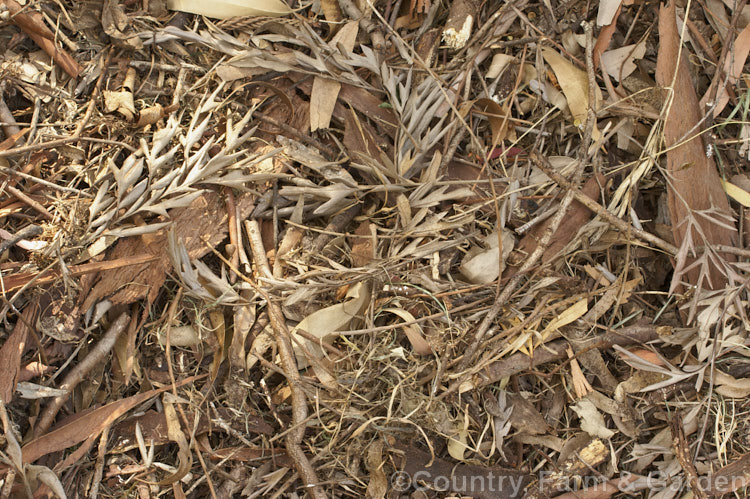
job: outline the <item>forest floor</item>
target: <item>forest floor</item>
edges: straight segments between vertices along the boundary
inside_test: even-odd
[[[0,0],[0,321],[0,497],[561,497],[566,498],[743,496],[750,471],[750,346],[747,310],[750,251],[750,80],[744,66],[750,50],[750,7],[745,0],[629,1],[325,0],[289,5],[278,0],[248,2]]]

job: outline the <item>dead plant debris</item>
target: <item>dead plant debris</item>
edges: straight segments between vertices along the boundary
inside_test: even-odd
[[[746,0],[693,2],[628,0],[573,1],[387,0],[122,1],[0,0],[0,321],[0,497],[527,497],[744,497],[750,460],[748,301],[750,196],[750,7]]]

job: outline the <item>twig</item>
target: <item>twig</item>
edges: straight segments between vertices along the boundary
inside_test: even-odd
[[[95,195],[74,188],[61,186],[26,173],[16,171],[11,168],[0,165],[0,172],[1,172],[7,175],[16,175],[18,176],[53,189],[74,194],[84,198],[93,198]],[[0,151],[1,156],[3,151]]]
[[[357,6],[350,0],[338,0],[342,10],[353,20],[359,20],[360,27],[369,34],[373,47],[377,53],[381,53],[386,49],[384,34],[379,30],[377,26],[368,16],[361,12]]]
[[[50,221],[54,220],[54,216],[46,210],[46,208],[39,203],[9,184],[4,187],[7,191],[21,201],[22,201],[28,205],[40,214],[46,219]]]
[[[300,476],[311,496],[316,499],[324,499],[326,495],[319,483],[317,476],[301,446],[305,431],[308,416],[306,395],[303,390],[289,331],[287,327],[280,307],[275,303],[264,289],[253,282],[254,287],[263,297],[267,303],[269,319],[275,336],[281,362],[291,393],[293,422],[286,438],[286,448],[288,453],[293,460]],[[256,220],[246,221],[246,228],[249,236],[253,258],[259,271],[270,277],[272,274],[266,258],[258,224]]]
[[[39,419],[34,431],[35,438],[40,436],[48,430],[62,405],[68,400],[72,391],[105,356],[110,352],[119,336],[125,329],[130,320],[130,316],[126,313],[122,313],[110,326],[106,333],[82,361],[73,368],[65,378],[59,388],[67,392],[55,398],[46,406]]]
[[[251,251],[259,274],[264,278],[273,279],[273,274],[266,256],[265,249],[262,239],[259,225],[257,220],[245,220],[245,226],[250,244]]]
[[[506,358],[496,362],[486,367],[481,374],[481,379],[475,388],[486,386],[509,376],[520,373],[528,369],[535,368],[546,363],[563,359],[567,357],[566,350],[569,346],[567,339],[559,339],[548,343],[544,347],[535,351],[533,357],[521,352],[516,353]],[[585,347],[586,351],[598,348],[610,348],[614,345],[624,346],[645,343],[656,339],[658,335],[656,326],[633,326],[588,339]]]
[[[0,253],[2,253],[20,241],[26,239],[31,238],[40,234],[44,231],[40,226],[36,225],[29,225],[15,234],[9,239],[0,241]]]
[[[110,425],[107,425],[104,429],[100,437],[96,463],[89,496],[92,499],[97,499],[99,488],[103,474],[103,471],[106,459],[107,447],[107,442],[109,437]]]
[[[638,238],[664,251],[672,256],[676,255],[678,251],[677,247],[666,241],[643,230],[638,229],[617,217],[596,201],[583,194],[579,189],[552,168],[544,158],[534,153],[529,157],[547,176],[559,185],[572,193],[576,200],[588,208],[603,219],[624,233],[630,232]]]

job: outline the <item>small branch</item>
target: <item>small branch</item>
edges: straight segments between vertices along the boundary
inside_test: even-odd
[[[42,205],[14,187],[9,184],[4,187],[12,195],[32,208],[40,214],[46,219],[50,221],[54,220],[54,216]]]
[[[326,495],[320,485],[317,476],[301,446],[305,431],[308,414],[306,396],[302,386],[291,339],[290,333],[280,308],[262,288],[252,283],[256,289],[266,301],[268,314],[276,341],[283,370],[287,379],[291,393],[293,419],[291,427],[286,436],[286,450],[295,463],[298,472],[302,480],[312,497],[316,499],[324,499]],[[272,274],[267,262],[258,224],[256,220],[246,221],[246,228],[249,236],[253,257],[259,272],[270,277]]]
[[[533,163],[538,167],[551,179],[559,185],[572,193],[576,200],[588,208],[603,219],[624,233],[630,233],[643,241],[647,242],[673,256],[679,251],[677,247],[660,238],[642,230],[638,229],[617,217],[610,212],[603,206],[594,200],[585,195],[575,186],[552,168],[546,160],[537,154],[531,154],[530,157]]]
[[[551,362],[561,360],[567,357],[566,350],[570,345],[567,339],[559,339],[545,344],[543,348],[537,349],[531,359],[527,354],[519,352],[487,366],[480,374],[482,379],[475,388],[486,386],[502,379],[542,365]],[[633,326],[592,338],[588,340],[581,352],[599,348],[609,349],[614,345],[626,346],[645,343],[658,338],[657,326]]]
[[[50,427],[61,407],[68,399],[73,390],[111,350],[120,334],[124,331],[131,318],[127,313],[122,313],[110,326],[106,333],[83,360],[73,368],[65,378],[59,388],[65,390],[65,394],[55,398],[46,406],[39,419],[34,431],[35,439],[45,433]]]
[[[379,31],[377,25],[368,17],[370,16],[362,13],[352,0],[339,0],[339,4],[342,10],[353,20],[359,20],[360,27],[369,34],[373,47],[377,53],[382,53],[386,47],[384,35]]]
[[[42,233],[43,229],[37,225],[30,225],[12,235],[11,239],[0,241],[0,253],[2,253],[11,247],[23,240],[32,238]]]

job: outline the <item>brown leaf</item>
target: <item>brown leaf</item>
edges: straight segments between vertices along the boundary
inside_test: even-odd
[[[36,320],[39,309],[38,299],[27,305],[16,324],[11,334],[0,349],[0,398],[5,404],[9,404],[13,399],[20,370],[20,363],[23,355],[26,349],[28,330],[28,326],[36,324]]]
[[[684,56],[678,61],[680,45],[680,34],[675,21],[675,5],[673,1],[660,9],[659,26],[660,43],[657,61],[656,78],[658,84],[665,87],[671,87],[673,79],[675,100],[666,117],[664,125],[665,145],[667,149],[668,191],[668,204],[675,242],[679,246],[689,237],[695,246],[708,245],[735,245],[736,231],[720,225],[704,216],[694,214],[698,211],[713,211],[714,217],[723,215],[725,225],[727,219],[731,220],[731,210],[713,159],[707,157],[702,135],[694,136],[701,118],[699,103]],[[701,285],[711,289],[722,289],[726,282],[726,275],[712,262],[708,262],[708,283],[699,283],[701,268],[696,267],[686,272],[685,279],[692,285]],[[694,229],[688,234],[690,218],[700,226],[703,237]],[[724,253],[725,260],[734,261],[732,256]],[[688,258],[685,265],[690,265],[696,260]]]
[[[53,428],[48,432],[22,447],[24,463],[32,463],[41,457],[53,452],[61,451],[97,435],[118,418],[136,406],[143,403],[156,395],[172,388],[169,384],[168,386],[118,400],[104,406],[86,412],[70,421]],[[175,385],[180,386],[205,377],[205,375],[188,377]]]
[[[119,241],[111,252],[110,259],[117,259],[140,253],[147,249],[156,260],[149,263],[135,265],[115,270],[101,272],[98,281],[84,302],[82,309],[86,310],[100,299],[111,296],[110,300],[115,304],[128,304],[147,297],[150,303],[156,298],[166,277],[166,273],[171,264],[168,252],[167,233],[161,232],[155,235],[156,241],[145,248],[141,236],[131,237]],[[215,246],[225,238],[228,231],[227,216],[225,204],[219,195],[213,192],[207,191],[187,207],[173,210],[170,214],[178,238],[182,240],[192,260],[199,258],[211,251],[204,240]],[[239,216],[243,219],[249,215],[254,207],[255,195],[246,194],[236,199]]]
[[[549,246],[542,256],[541,263],[545,264],[550,262],[573,238],[577,233],[580,227],[590,220],[592,213],[581,203],[574,201],[571,205],[566,216],[553,236]],[[546,222],[538,224],[518,243],[515,254],[524,257],[532,253],[535,249],[542,234],[551,221],[547,220]],[[600,175],[591,178],[585,183],[582,192],[591,199],[598,200],[600,192],[600,188],[606,181],[604,176]],[[508,278],[516,273],[522,262],[518,260],[518,256],[511,254],[508,260],[508,265],[503,274],[503,278]]]
[[[313,132],[319,129],[328,128],[339,96],[341,85],[338,81],[320,76],[314,78],[310,99],[310,130]],[[350,21],[341,28],[333,38],[329,44],[334,51],[338,51],[340,46],[349,53],[353,50],[359,27],[358,21]]]
[[[399,477],[407,477],[411,480],[419,480],[437,485],[455,484],[457,486],[451,492],[468,493],[478,499],[502,497],[510,499],[524,496],[524,488],[531,480],[530,476],[516,470],[492,466],[487,467],[460,463],[456,464],[435,456],[430,453],[418,449],[412,445],[396,441],[394,448],[402,452],[403,471],[406,474]]]
[[[355,267],[362,267],[373,261],[373,240],[370,228],[371,225],[368,219],[360,223],[354,233],[358,237],[353,238],[351,246],[351,256],[352,262]]]

